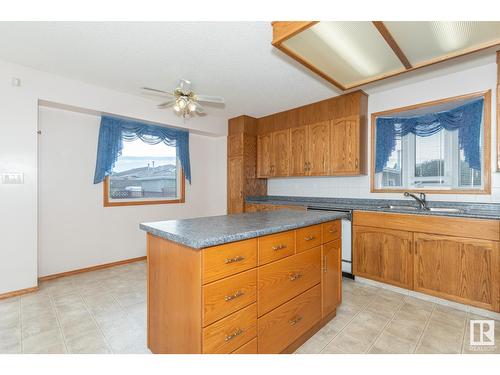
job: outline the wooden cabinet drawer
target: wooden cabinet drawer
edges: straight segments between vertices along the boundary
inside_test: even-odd
[[[318,246],[322,244],[322,229],[321,224],[317,224],[319,225],[315,225],[298,229],[296,231],[296,244],[297,252],[305,251],[306,250]]]
[[[256,267],[257,261],[257,238],[207,248],[202,250],[203,285],[207,283]]]
[[[239,348],[232,352],[232,354],[258,354],[257,347],[257,338],[255,338],[243,345]]]
[[[323,243],[325,243],[336,240],[340,238],[341,238],[341,220],[336,220],[331,222],[323,223],[322,225]]]
[[[295,254],[295,231],[288,231],[258,238],[258,261],[259,265],[265,264]]]
[[[321,286],[317,285],[288,302],[258,319],[258,352],[268,354],[279,353],[295,341],[321,319]]]
[[[220,354],[229,354],[252,339],[256,337],[257,329],[257,312],[256,303],[245,308],[203,329],[203,353]]]
[[[320,282],[321,275],[320,271],[321,263],[321,247],[318,247],[263,266],[258,268],[258,311],[259,317],[308,289]]]
[[[253,269],[203,286],[203,326],[206,326],[256,301],[257,270]]]

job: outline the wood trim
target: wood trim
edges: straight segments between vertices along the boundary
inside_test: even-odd
[[[408,59],[395,40],[391,34],[382,21],[372,21],[373,25],[377,28],[381,35],[396,55],[401,62],[405,67],[407,69],[411,69],[412,66]]]
[[[4,293],[0,294],[0,300],[14,297],[30,293],[37,292],[39,289],[38,285],[34,287],[32,287],[14,291]]]
[[[301,32],[309,28],[320,21],[273,21],[271,23],[273,30],[273,37],[272,44],[274,45],[279,44],[283,42]]]
[[[498,220],[481,219],[432,215],[406,214],[396,213],[365,211],[354,211],[353,218],[353,225],[375,228],[389,229],[402,231],[423,233],[439,235],[443,235],[451,237],[462,237],[495,241],[500,241],[500,226]]]
[[[370,192],[375,193],[390,193],[419,192],[429,194],[466,194],[487,195],[491,194],[491,154],[490,150],[491,144],[491,90],[484,91],[461,95],[402,107],[374,113],[371,114],[370,131]],[[463,99],[468,99],[482,96],[484,99],[484,126],[483,130],[484,134],[483,154],[484,172],[483,180],[484,184],[483,189],[453,189],[449,190],[427,189],[417,189],[403,188],[399,189],[375,188],[375,125],[377,117],[391,114],[440,104]]]
[[[142,261],[146,260],[146,256],[139,257],[118,261],[99,265],[83,268],[65,272],[39,277],[38,282],[51,280],[55,279],[74,275],[87,272],[114,267],[135,262]]]
[[[179,199],[169,200],[156,200],[134,201],[128,201],[124,202],[112,201],[109,200],[109,176],[107,176],[103,182],[103,203],[104,207],[127,206],[149,205],[166,204],[174,204],[185,203],[185,176],[183,170],[180,175],[181,181],[181,196]]]

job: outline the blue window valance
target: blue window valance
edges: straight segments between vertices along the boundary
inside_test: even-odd
[[[459,148],[464,151],[464,157],[470,168],[481,171],[481,125],[482,121],[484,98],[470,100],[466,103],[446,111],[436,112],[418,116],[400,117],[378,117],[376,120],[376,140],[375,173],[382,172],[392,153],[395,149],[397,140],[410,133],[423,137],[431,136],[444,129],[450,131],[458,130]]]
[[[187,131],[152,125],[147,123],[110,116],[102,116],[101,119],[98,144],[96,165],[94,179],[94,184],[100,183],[111,173],[116,161],[121,154],[123,146],[123,141],[133,141],[140,139],[146,143],[152,145],[158,144],[162,142],[169,146],[176,147],[177,158],[179,159],[186,179],[191,183],[191,177],[189,151],[189,132]]]

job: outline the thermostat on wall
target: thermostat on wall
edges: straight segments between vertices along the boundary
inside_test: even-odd
[[[2,176],[2,183],[5,184],[23,184],[24,182],[24,174],[22,173],[3,173]]]

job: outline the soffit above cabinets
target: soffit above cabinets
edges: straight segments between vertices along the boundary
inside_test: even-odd
[[[500,45],[500,22],[460,21],[418,21],[414,22],[392,21],[388,22],[374,21],[305,21],[282,22],[273,22],[273,45],[341,89],[346,90],[456,57]]]

